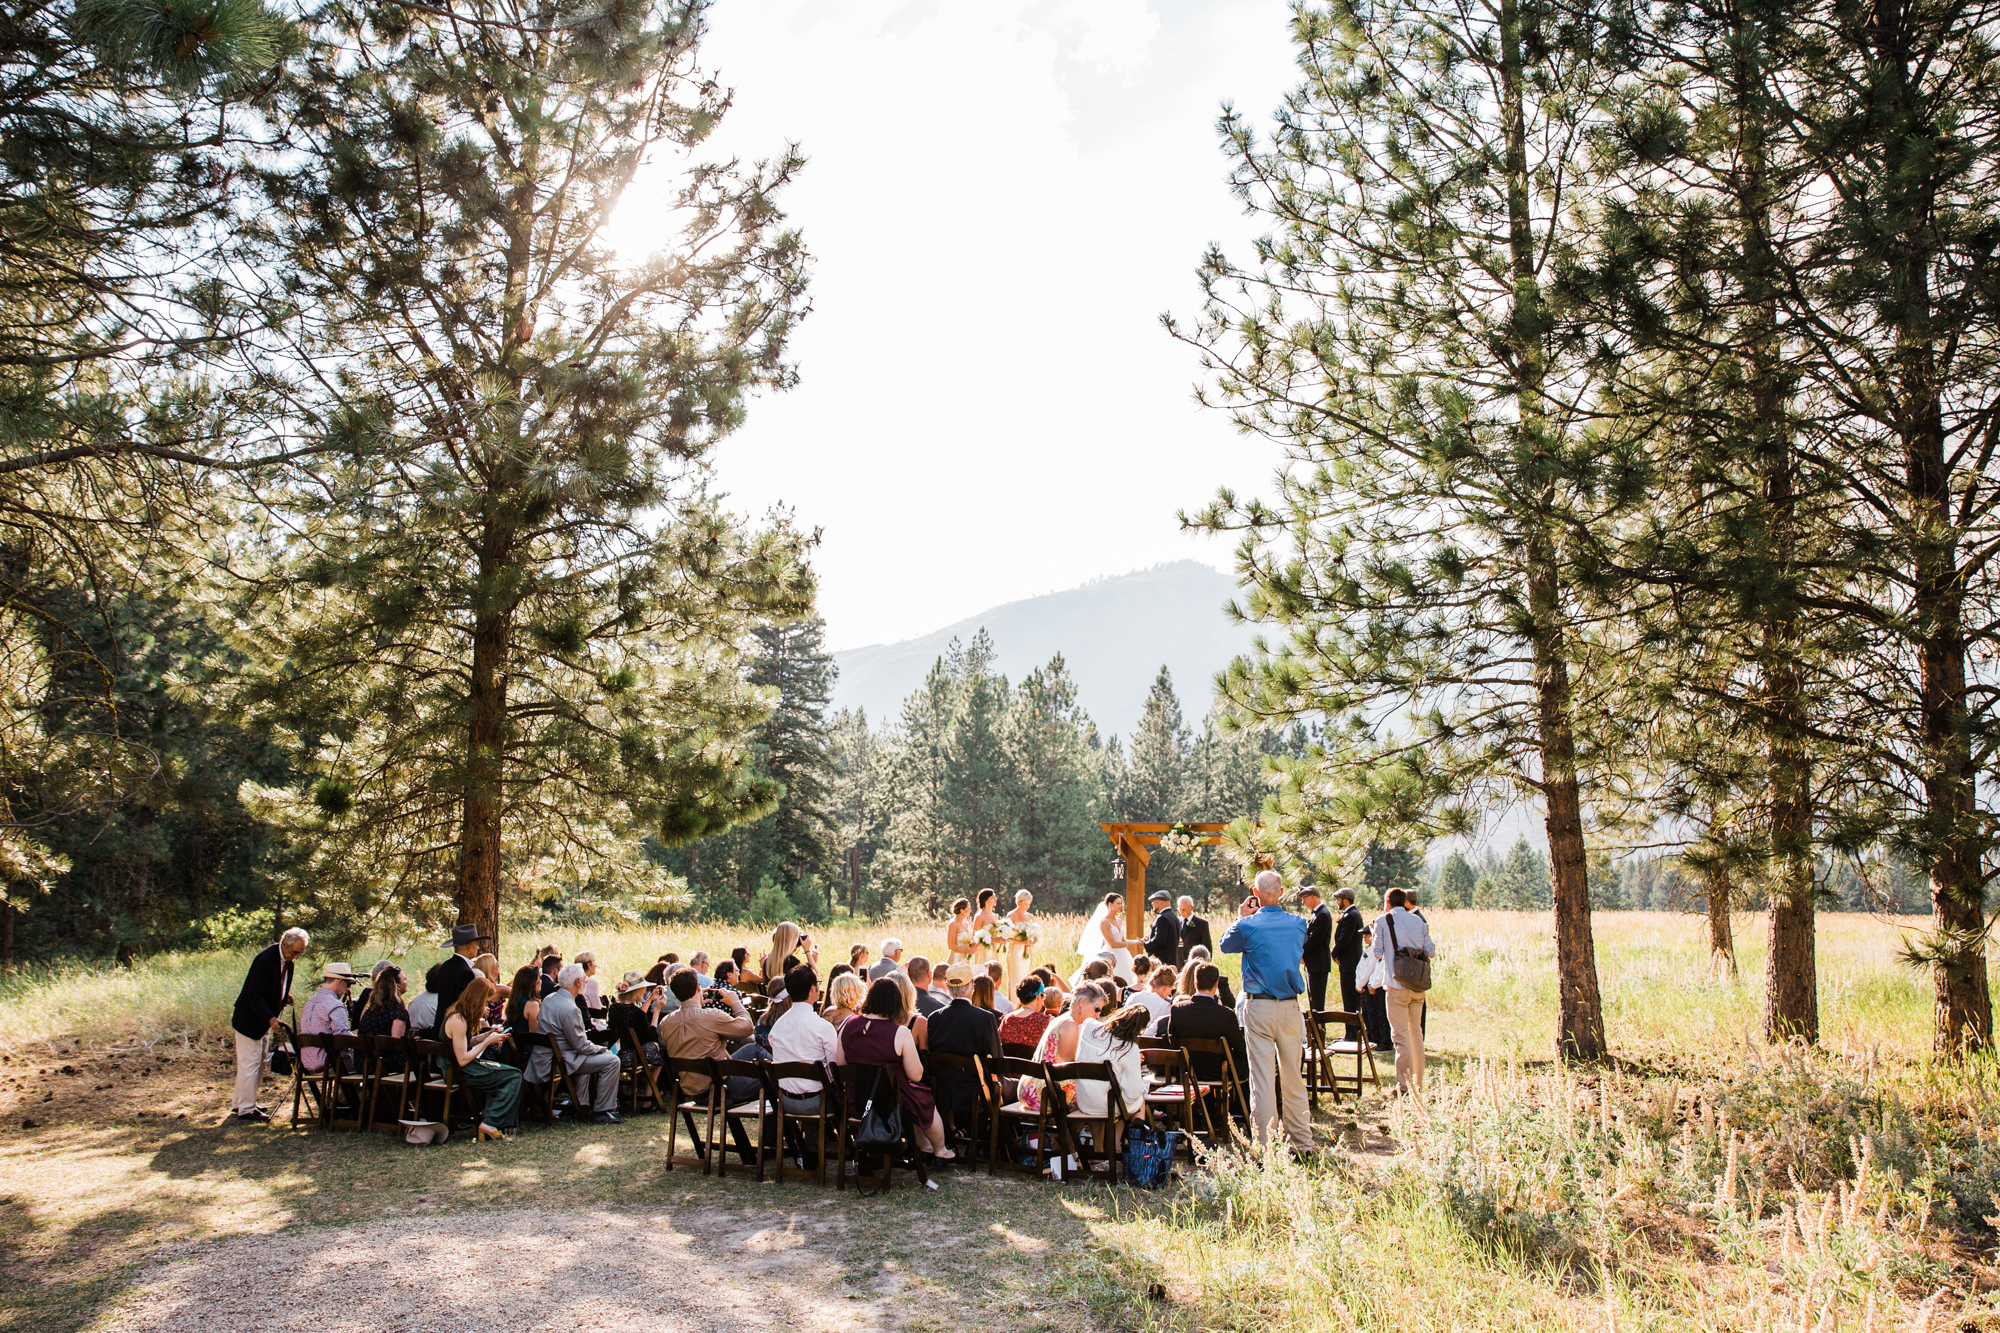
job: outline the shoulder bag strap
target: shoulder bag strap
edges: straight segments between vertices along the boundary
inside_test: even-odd
[[[1391,944],[1391,954],[1392,960],[1400,951],[1393,921],[1393,908],[1384,914],[1383,921],[1389,933]]]

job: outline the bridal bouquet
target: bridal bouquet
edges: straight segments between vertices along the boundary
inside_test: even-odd
[[[1032,920],[1024,923],[1018,923],[1004,919],[993,928],[1004,943],[1034,944],[1040,937],[1039,923]]]

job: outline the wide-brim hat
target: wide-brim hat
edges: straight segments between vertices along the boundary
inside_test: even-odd
[[[622,999],[631,994],[651,989],[657,984],[647,980],[643,973],[634,970],[624,973],[616,998]]]
[[[322,973],[322,979],[340,979],[352,982],[360,978],[347,962],[334,962],[326,965]]]
[[[456,948],[488,938],[475,923],[462,923],[454,927],[450,939],[444,943],[443,947]]]

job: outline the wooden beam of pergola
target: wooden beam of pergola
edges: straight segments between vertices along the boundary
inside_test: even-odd
[[[1177,827],[1183,828],[1204,845],[1219,845],[1228,826],[1224,823],[1208,822],[1186,822],[1181,824],[1142,822],[1101,823],[1117,853],[1127,863],[1124,889],[1126,916],[1126,934],[1128,941],[1142,941],[1145,931],[1145,871],[1150,858],[1150,848],[1158,845],[1163,836]]]

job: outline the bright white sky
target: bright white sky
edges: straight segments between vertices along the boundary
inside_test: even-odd
[[[782,503],[825,536],[816,560],[831,649],[906,639],[1004,602],[1190,556],[1228,569],[1228,543],[1180,532],[1175,511],[1202,505],[1220,484],[1263,491],[1277,454],[1191,402],[1196,358],[1159,328],[1158,314],[1196,312],[1195,264],[1210,239],[1241,255],[1256,226],[1230,198],[1213,125],[1224,99],[1263,122],[1294,79],[1283,0],[716,0],[703,61],[737,96],[707,155],[765,156],[796,139],[810,164],[783,201],[815,257],[811,314],[793,343],[803,380],[794,392],[753,402],[746,427],[718,449],[716,472],[734,507],[756,515]],[[640,249],[663,205],[642,176],[617,216],[621,249]]]

